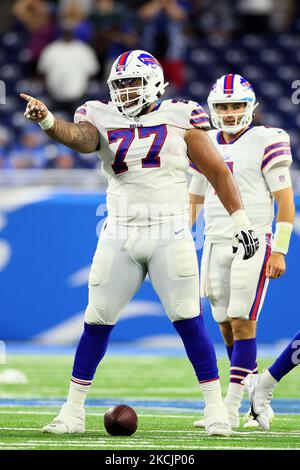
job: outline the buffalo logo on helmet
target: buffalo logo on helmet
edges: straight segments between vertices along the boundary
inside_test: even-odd
[[[240,81],[242,85],[248,89],[251,89],[252,91],[253,88],[251,84],[244,78],[240,78],[242,79]]]
[[[150,54],[143,53],[139,55],[138,58],[142,63],[146,65],[150,65],[152,67],[161,67],[160,63]]]

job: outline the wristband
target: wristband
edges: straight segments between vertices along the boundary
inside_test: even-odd
[[[276,224],[276,228],[274,236],[274,238],[272,246],[272,252],[279,252],[285,255],[287,254],[289,247],[290,240],[293,228],[293,224],[286,222],[279,222],[277,223]]]
[[[42,121],[38,122],[38,124],[44,131],[48,130],[53,127],[55,119],[53,115],[49,110],[47,114],[47,115]]]
[[[236,230],[240,230],[242,228],[249,228],[250,226],[250,222],[248,218],[244,209],[234,211],[231,215],[230,213],[234,226],[234,227]]]

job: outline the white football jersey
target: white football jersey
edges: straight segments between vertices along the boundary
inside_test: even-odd
[[[74,118],[75,123],[87,121],[92,123],[99,131],[100,139],[99,157],[102,162],[102,170],[108,180],[107,197],[107,205],[109,218],[116,223],[128,225],[147,225],[170,221],[176,217],[188,217],[188,210],[189,202],[187,173],[189,168],[189,161],[187,155],[187,146],[184,138],[186,129],[199,128],[209,128],[209,118],[199,104],[191,101],[174,99],[157,102],[156,107],[152,112],[135,118],[128,118],[121,114],[112,102],[92,101],[87,102],[76,110]]]
[[[212,130],[208,132],[210,138],[232,172],[238,184],[246,212],[253,228],[257,234],[270,233],[274,216],[274,203],[271,191],[266,180],[267,173],[272,167],[281,165],[289,167],[292,161],[289,136],[284,130],[276,128],[269,128],[262,126],[250,126],[237,138],[228,144],[224,140],[222,131]],[[213,188],[201,172],[191,163],[190,172],[194,175],[190,187],[190,192],[205,197],[204,209],[205,227],[205,236],[214,243],[233,237],[233,225],[230,216],[220,201]]]

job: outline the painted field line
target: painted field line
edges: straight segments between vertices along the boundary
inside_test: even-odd
[[[73,443],[48,443],[31,441],[33,442],[15,443],[0,443],[0,448],[6,449],[15,448],[15,449],[24,447],[29,448],[45,447],[54,448],[68,447],[85,448],[99,448],[100,451],[103,447],[107,447],[111,450],[121,450],[125,448],[134,450],[153,449],[170,449],[189,450],[187,449],[196,450],[209,450],[213,449],[218,450],[258,450],[300,450],[299,448],[291,447],[271,447],[273,448],[250,446],[233,446],[230,444],[227,446],[214,445],[210,443],[207,445],[181,446],[177,445],[168,445],[142,444],[138,446],[129,444],[109,444],[97,443],[93,444]]]
[[[57,413],[56,411],[50,412],[52,411],[35,411],[25,410],[23,411],[11,409],[12,410],[0,410],[0,414],[17,414],[23,415],[21,414],[34,415],[56,415]],[[191,419],[191,420],[195,419],[195,415],[179,415],[169,414],[167,413],[163,415],[159,414],[144,414],[140,413],[138,417],[144,418],[142,417],[149,418],[184,418]],[[101,413],[95,412],[91,412],[91,411],[87,413],[87,416],[103,416],[106,410],[106,409]]]
[[[284,431],[268,431],[270,432],[261,431],[255,430],[257,431],[250,431],[246,432],[240,431],[235,431],[230,438],[242,439],[242,440],[251,438],[260,435],[264,436],[275,437],[296,438],[300,436],[300,431],[296,430]],[[206,436],[205,430],[152,430],[142,429],[139,431],[148,434],[173,434],[184,434],[184,436],[188,436],[187,438],[192,435],[201,436]],[[7,431],[36,431],[41,433],[41,428],[25,427],[0,427],[0,430]],[[82,438],[88,440],[96,438],[89,438],[86,436],[88,433],[92,433],[103,432],[103,430],[99,428],[100,429],[90,429],[85,432],[85,436]],[[140,438],[137,436],[135,437],[131,437],[131,441],[132,440],[139,442]],[[169,436],[159,436],[158,439],[169,439]],[[99,437],[99,441],[104,438]],[[106,438],[110,440],[110,437]],[[70,441],[74,443],[74,440]]]

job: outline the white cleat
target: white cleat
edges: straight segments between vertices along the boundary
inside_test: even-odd
[[[270,423],[269,418],[269,407],[273,394],[271,389],[263,387],[261,384],[261,374],[250,374],[245,378],[244,382],[248,389],[251,406],[251,414],[253,417],[259,424],[263,430],[268,431]],[[274,412],[273,417],[274,419]]]
[[[58,416],[51,422],[47,425],[43,427],[42,431],[43,433],[60,434],[80,434],[85,432],[85,410],[82,408],[78,408],[65,403],[62,407],[60,412]]]
[[[209,436],[218,436],[229,437],[232,433],[230,422],[227,409],[226,409],[225,405],[221,404],[222,405],[209,405],[205,407],[204,414],[205,427],[206,431]]]
[[[234,429],[239,428],[240,424],[240,421],[239,414],[234,412],[230,410],[228,410],[228,416],[231,428]],[[205,419],[203,418],[199,420],[198,420],[193,423],[195,427],[200,428],[205,428]]]
[[[259,428],[259,424],[257,420],[251,415],[251,409],[250,407],[244,418],[246,421],[243,426],[245,428],[250,428],[255,429]],[[275,417],[274,411],[270,405],[268,405],[267,413],[268,419],[270,424],[274,421]]]
[[[196,421],[193,423],[195,427],[200,428],[205,428],[205,419],[203,418],[201,419],[200,419]]]

